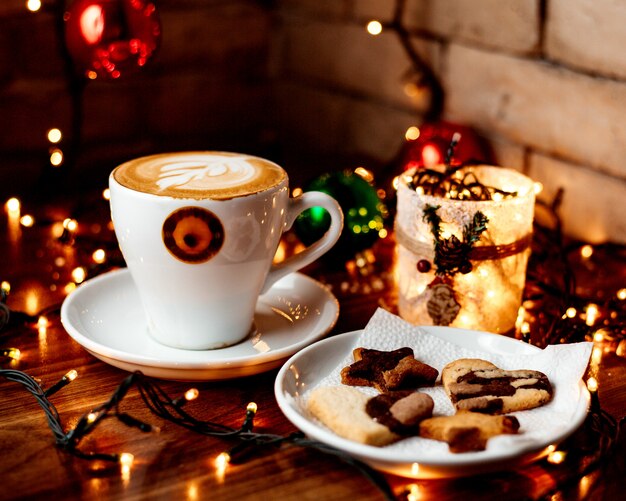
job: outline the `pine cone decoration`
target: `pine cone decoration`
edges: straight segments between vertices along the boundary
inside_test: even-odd
[[[435,264],[437,265],[438,272],[443,273],[454,273],[461,268],[466,268],[469,261],[469,250],[466,244],[458,239],[454,234],[450,238],[442,239],[436,246]]]

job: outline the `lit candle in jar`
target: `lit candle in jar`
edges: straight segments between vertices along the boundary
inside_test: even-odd
[[[535,196],[532,180],[514,170],[489,166],[469,166],[450,173],[440,168],[441,175],[425,181],[422,175],[428,172],[412,169],[402,175],[398,187],[397,213],[395,223],[398,265],[398,308],[401,316],[412,323],[427,325],[440,325],[502,333],[514,330],[521,303],[531,239]]]

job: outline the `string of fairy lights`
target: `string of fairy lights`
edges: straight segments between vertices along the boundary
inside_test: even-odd
[[[0,369],[0,377],[19,384],[32,395],[45,413],[48,425],[54,437],[56,445],[62,450],[79,458],[92,461],[106,461],[119,464],[122,477],[128,477],[134,461],[134,455],[130,453],[103,453],[95,451],[86,451],[80,448],[80,441],[93,431],[105,419],[114,418],[126,426],[147,433],[161,430],[157,426],[144,422],[121,410],[122,401],[132,387],[136,388],[147,408],[156,416],[201,435],[237,441],[230,449],[217,455],[214,461],[217,475],[222,477],[229,464],[237,464],[263,449],[278,449],[283,446],[290,445],[312,449],[322,453],[332,455],[353,466],[377,486],[387,499],[396,499],[382,474],[347,454],[323,443],[308,439],[300,432],[284,435],[254,432],[254,419],[257,413],[257,404],[251,401],[246,407],[241,427],[236,428],[209,421],[198,419],[184,409],[186,403],[199,397],[199,390],[191,388],[178,397],[172,398],[155,382],[147,378],[140,372],[134,372],[124,379],[107,401],[90,410],[79,419],[74,427],[66,431],[56,408],[49,398],[76,379],[78,371],[70,370],[57,382],[45,390],[35,379],[24,372],[13,369]],[[3,351],[0,355],[13,358],[20,355]]]
[[[566,243],[562,236],[557,197],[551,204],[543,204],[555,223],[550,227],[536,224],[523,304],[520,309],[516,329],[518,337],[539,346],[586,340],[595,342],[586,382],[593,398],[585,432],[595,438],[593,447],[583,448],[566,444],[550,452],[545,461],[546,468],[566,467],[577,478],[583,478],[594,467],[608,456],[620,425],[601,408],[598,395],[600,363],[604,354],[610,352],[626,358],[626,288],[621,288],[596,301],[577,293],[573,263],[588,263],[603,252],[618,253],[610,244],[594,245],[580,242]],[[0,368],[2,378],[20,385],[36,400],[44,412],[56,444],[63,451],[85,460],[103,460],[119,464],[122,475],[128,476],[135,456],[127,452],[108,454],[83,450],[80,443],[105,419],[115,419],[126,426],[147,433],[158,431],[158,426],[140,421],[123,410],[122,401],[133,387],[138,392],[145,405],[155,416],[202,435],[233,442],[233,446],[214,457],[216,472],[223,474],[228,466],[243,461],[260,449],[278,450],[284,446],[300,446],[333,455],[354,466],[379,488],[388,500],[397,498],[382,474],[338,450],[295,433],[285,436],[253,431],[257,407],[253,402],[245,407],[241,426],[236,428],[197,418],[185,410],[185,403],[200,397],[200,392],[193,387],[173,399],[157,384],[138,372],[125,378],[108,400],[85,413],[71,429],[66,429],[58,412],[50,399],[79,376],[72,368],[57,382],[46,389],[33,377],[17,369],[21,355],[19,347],[0,348],[0,364],[10,363],[10,369]],[[18,197],[10,197],[4,205],[10,244],[19,239],[21,234],[36,226],[48,226],[55,244],[80,252],[79,258],[70,262],[61,256],[55,258],[55,270],[71,265],[69,280],[63,283],[60,271],[53,271],[49,290],[68,294],[80,283],[101,273],[124,264],[116,243],[82,222],[80,212],[58,220],[28,212]],[[441,87],[410,44],[409,34],[402,24],[405,1],[398,0],[392,22],[370,21],[365,28],[373,37],[388,29],[396,34],[415,68],[416,80],[404,88],[407,95],[428,87],[431,93],[431,104],[427,115],[437,116],[441,109]],[[11,309],[7,303],[12,290],[9,281],[0,281],[0,334],[26,326],[45,334],[59,305],[28,313]],[[49,145],[49,163],[52,168],[62,168],[64,164],[63,132],[56,127],[45,132]],[[352,275],[358,278],[383,272],[373,266],[372,259],[346,262],[346,267],[358,268],[363,271]],[[418,484],[410,483],[401,494],[408,499],[417,499]],[[420,134],[416,126],[408,129],[405,136],[408,142]],[[28,0],[28,9],[35,11],[41,7],[41,2]],[[385,230],[380,239],[391,239],[393,235]],[[108,190],[103,190],[101,200],[108,201]]]

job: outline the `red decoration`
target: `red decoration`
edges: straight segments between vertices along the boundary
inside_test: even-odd
[[[431,262],[425,259],[422,259],[417,262],[417,270],[421,273],[428,273],[431,269],[432,267]]]
[[[415,139],[407,141],[402,157],[402,171],[415,167],[423,167],[430,168],[444,163],[447,151],[455,133],[460,133],[461,137],[454,150],[452,161],[453,165],[472,162],[485,163],[491,163],[491,154],[485,144],[470,127],[443,121],[432,123],[426,123],[419,127],[419,136]]]
[[[78,72],[91,79],[115,80],[144,66],[153,55],[160,43],[161,35],[161,26],[155,4],[148,0],[76,0],[64,14],[65,28],[65,43]]]

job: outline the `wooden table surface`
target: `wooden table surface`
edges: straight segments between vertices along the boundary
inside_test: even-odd
[[[42,408],[19,384],[0,378],[0,499],[78,498],[83,499],[281,499],[384,500],[382,492],[352,467],[337,458],[296,446],[260,452],[241,464],[229,465],[222,471],[215,467],[216,456],[235,445],[232,441],[200,435],[150,414],[136,390],[131,390],[121,405],[124,411],[161,429],[157,432],[144,433],[108,419],[81,442],[81,449],[113,453],[130,451],[135,459],[129,472],[121,472],[119,466],[85,461],[56,448]],[[0,360],[3,369],[19,369],[40,380],[44,389],[57,381],[70,369],[76,369],[79,378],[49,398],[59,412],[65,428],[70,429],[83,414],[105,401],[129,373],[106,364],[91,356],[65,332],[54,309],[66,296],[65,284],[71,282],[71,270],[86,262],[81,253],[88,256],[98,240],[111,243],[112,234],[106,226],[107,204],[95,201],[80,224],[87,236],[70,245],[54,238],[60,220],[71,215],[66,207],[31,208],[39,223],[31,228],[11,229],[5,220],[0,224],[0,279],[12,284],[8,304],[12,309],[33,314],[50,307],[48,328],[40,329],[31,325],[15,326],[0,332],[0,348],[18,347],[22,355],[19,361]],[[385,476],[399,499],[510,499],[618,499],[622,493],[621,485],[626,474],[626,442],[623,431],[617,435],[613,453],[597,461],[585,459],[593,465],[581,474],[586,464],[551,464],[544,461],[513,471],[460,479],[416,480]],[[277,369],[260,375],[224,381],[196,383],[157,381],[170,396],[180,395],[193,386],[200,391],[199,397],[184,408],[192,415],[238,428],[248,402],[255,401],[258,406],[254,430],[285,435],[296,431],[277,406],[272,389]],[[393,305],[393,291],[389,281],[375,271],[367,277],[317,266],[306,272],[332,286],[341,306],[340,318],[330,335],[362,328],[379,305]],[[626,414],[626,360],[606,352],[600,361],[598,398],[603,408],[619,423]],[[596,447],[598,439],[585,425],[571,440],[573,450]],[[98,270],[88,270],[88,277]]]

